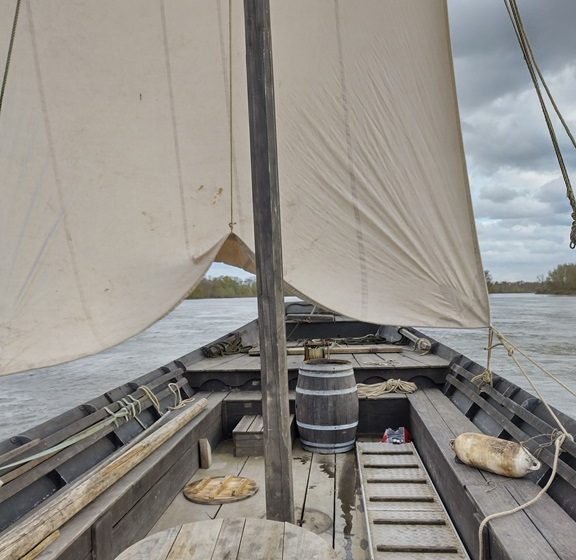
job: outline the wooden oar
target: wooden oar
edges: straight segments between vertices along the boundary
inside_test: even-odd
[[[23,557],[116,482],[146,458],[207,407],[208,400],[201,399],[146,438],[127,449],[120,455],[107,462],[95,472],[89,473],[63,490],[45,505],[35,510],[24,520],[4,533],[0,541],[0,560],[15,560]]]

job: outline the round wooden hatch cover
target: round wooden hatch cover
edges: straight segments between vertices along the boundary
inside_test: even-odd
[[[233,502],[245,499],[253,495],[258,491],[258,487],[255,481],[249,478],[233,476],[221,476],[205,478],[186,485],[183,491],[185,497],[192,502],[204,504],[221,504]]]

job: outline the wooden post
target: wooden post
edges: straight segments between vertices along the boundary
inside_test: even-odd
[[[251,158],[253,206],[258,299],[259,333],[261,354],[262,401],[264,424],[264,442],[266,501],[267,519],[294,523],[294,504],[292,482],[292,445],[289,426],[288,380],[286,360],[286,342],[283,291],[283,274],[277,158],[274,94],[269,0],[244,0],[244,6]]]

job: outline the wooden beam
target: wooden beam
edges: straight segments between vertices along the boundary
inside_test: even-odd
[[[264,422],[264,444],[266,472],[265,482],[267,519],[294,523],[294,502],[293,498],[291,441],[289,426],[288,378],[286,360],[286,341],[283,292],[283,274],[277,158],[276,132],[269,0],[245,0],[244,4],[252,182],[255,245],[257,276],[259,331],[261,355],[262,403]]]

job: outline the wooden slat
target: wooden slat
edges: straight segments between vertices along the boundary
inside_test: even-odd
[[[179,492],[151,530],[152,533],[160,531],[177,525],[191,522],[202,521],[215,518],[221,506],[217,505],[202,505],[191,502],[185,498],[182,492]],[[239,476],[247,460],[245,457],[238,458],[233,455],[233,447],[231,439],[221,443],[213,452],[213,462],[210,468],[196,473],[189,482],[195,481],[201,478],[231,475]]]
[[[525,560],[557,559],[557,555],[523,511],[518,513],[495,520],[489,524],[490,552],[488,557],[495,560],[514,558]],[[516,507],[517,503],[510,494],[507,489],[501,486],[471,485],[466,488],[467,492],[485,515],[508,510]]]
[[[181,560],[190,558],[201,559],[211,558],[219,535],[222,524],[222,520],[211,520],[193,524],[183,525],[172,546],[166,560]]]
[[[505,396],[494,388],[488,385],[486,385],[481,388],[480,394],[485,393],[506,409],[511,411],[522,420],[534,428],[540,433],[545,434],[550,434],[558,427],[553,427],[547,422],[534,414],[511,399]],[[475,375],[465,369],[457,364],[453,364],[450,369],[456,374],[461,376],[471,382]],[[576,457],[576,444],[570,440],[566,440],[563,445],[563,449],[567,451],[572,455]],[[470,387],[476,387],[474,384]]]
[[[354,560],[363,558],[366,554],[365,546],[366,530],[364,516],[360,510],[361,506],[361,494],[357,482],[356,464],[354,451],[336,455],[336,489],[334,515],[334,547],[341,557]]]
[[[334,453],[323,455],[315,453],[312,457],[312,462],[302,522],[302,527],[320,535],[331,547],[333,543],[334,521],[334,490],[336,465]]]
[[[154,534],[147,537],[138,543],[136,548],[128,549],[118,556],[116,560],[166,560],[167,556],[171,549],[175,540],[180,532],[179,526],[167,530],[160,534]]]
[[[283,550],[284,523],[276,523],[272,524],[263,520],[247,518],[245,523],[242,541],[238,554],[237,560],[253,560],[256,558],[265,558],[271,560],[282,560]]]
[[[252,425],[257,416],[258,415],[247,415],[242,417],[242,418],[233,431],[233,435],[235,435],[249,431],[250,426]]]
[[[237,558],[243,536],[246,519],[242,518],[236,519],[223,519],[220,532],[211,557],[214,560],[228,559],[233,560]]]
[[[467,386],[450,373],[447,377],[447,381],[453,385],[471,400],[481,407],[491,416],[502,425],[503,428],[514,438],[518,441],[523,441],[525,446],[530,450],[534,451],[540,449],[539,459],[551,467],[554,460],[554,454],[545,448],[539,448],[537,443],[533,440],[529,440],[527,434],[513,423],[493,406],[482,398],[477,391]],[[576,486],[576,472],[562,460],[558,460],[557,473],[573,486]]]
[[[253,496],[246,500],[222,505],[217,514],[217,518],[251,517],[256,518],[264,518],[266,514],[265,475],[264,458],[251,456],[246,460],[242,469],[239,475],[256,481],[259,487],[259,491]]]
[[[110,425],[97,433],[83,440],[52,455],[49,455],[24,464],[5,474],[0,477],[4,484],[0,489],[0,503],[19,492],[43,476],[77,455],[104,437],[117,429],[115,425]],[[48,437],[43,440],[42,445],[37,447],[36,451],[43,450],[50,442],[54,442],[53,437]],[[166,389],[157,394],[160,401],[171,393],[169,389]],[[188,382],[184,378],[177,383],[180,388]],[[59,432],[58,440],[63,431]],[[109,415],[104,410],[105,417]],[[149,399],[148,406],[151,406]]]
[[[293,452],[293,477],[295,509],[295,518],[297,523],[301,520],[312,462],[312,453],[302,449],[299,440],[294,443]]]
[[[540,499],[537,503],[524,510],[526,514],[562,560],[573,560],[576,554],[576,524],[557,503],[550,499]],[[525,503],[534,497],[535,489],[533,484],[514,484],[507,489],[519,505]]]

